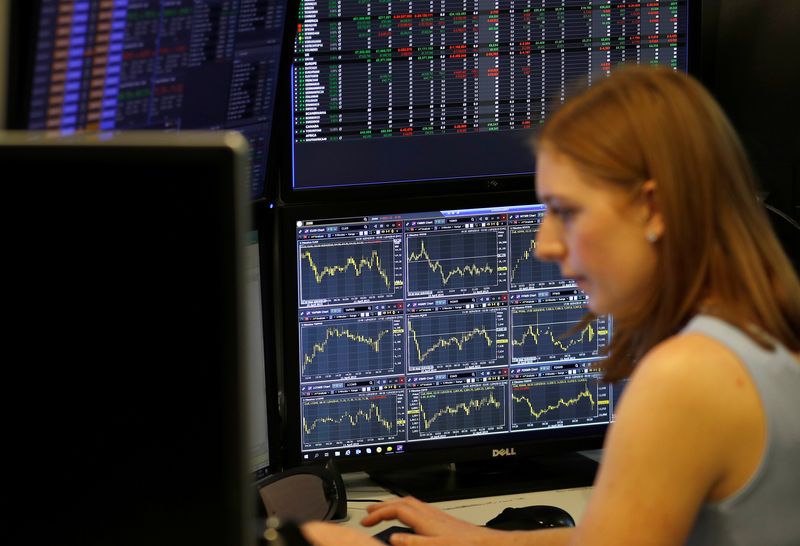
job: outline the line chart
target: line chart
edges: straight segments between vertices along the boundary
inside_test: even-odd
[[[486,288],[498,286],[498,235],[494,232],[479,232],[466,234],[430,235],[408,238],[408,250],[407,265],[409,294],[446,290],[455,290],[469,288]]]
[[[586,311],[584,308],[559,308],[546,310],[524,307],[512,310],[512,357],[515,362],[524,359],[536,361],[549,360],[562,360],[566,358],[579,358],[599,355],[601,347],[605,345],[608,332],[596,318],[577,332],[572,331],[581,321]]]
[[[597,417],[599,413],[598,380],[595,376],[576,378],[512,382],[512,423],[514,427],[525,427],[532,424],[542,424]]]
[[[394,250],[393,240],[312,246],[302,247],[299,253],[301,285],[301,301],[388,295],[394,294],[395,289]]]
[[[321,397],[302,401],[302,435],[304,444],[308,446],[315,444],[341,445],[344,443],[393,439],[403,434],[405,421],[402,415],[402,398],[396,394],[373,394],[367,396],[349,395],[334,397]]]
[[[408,317],[407,324],[408,338],[409,368],[422,367],[439,367],[445,365],[465,366],[477,363],[494,363],[498,357],[496,339],[497,315],[495,311],[479,313],[465,313],[464,312],[438,313],[425,316]]]
[[[557,264],[553,262],[545,262],[538,260],[535,256],[537,230],[532,229],[523,231],[512,231],[510,236],[509,255],[509,278],[512,290],[529,286],[539,286],[551,283],[565,281]]]
[[[452,387],[425,388],[411,393],[409,408],[409,438],[422,438],[441,435],[466,435],[479,433],[488,430],[498,430],[504,427],[506,422],[506,382],[498,382],[490,384],[469,384]]]
[[[306,381],[328,376],[387,374],[402,370],[402,352],[395,358],[395,340],[403,335],[400,321],[396,326],[392,319],[367,321],[338,321],[302,326],[300,330],[300,341],[302,350],[301,363],[301,379]],[[398,343],[399,350],[402,350],[402,343]]]

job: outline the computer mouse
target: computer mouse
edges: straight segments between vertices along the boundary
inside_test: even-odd
[[[415,534],[414,530],[410,528],[403,526],[393,526],[384,530],[373,535],[372,536],[383,543],[390,544],[389,540],[390,536],[394,533],[408,533]]]
[[[556,506],[542,505],[535,505],[519,508],[507,508],[485,524],[486,527],[504,530],[530,530],[559,527],[575,527],[575,521],[568,512]]]

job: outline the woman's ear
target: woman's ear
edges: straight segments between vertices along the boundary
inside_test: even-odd
[[[644,214],[644,224],[646,237],[653,242],[661,238],[664,233],[664,222],[659,199],[657,182],[653,179],[648,179],[641,185],[640,196]]]

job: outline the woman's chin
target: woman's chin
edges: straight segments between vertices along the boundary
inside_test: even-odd
[[[596,315],[601,315],[610,314],[609,309],[604,305],[602,300],[596,297],[592,298],[591,294],[587,293],[588,306],[587,306],[589,311]]]

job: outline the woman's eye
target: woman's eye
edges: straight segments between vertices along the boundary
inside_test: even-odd
[[[562,220],[567,220],[571,219],[574,215],[575,209],[571,208],[561,207],[552,207],[550,210],[554,215]]]

